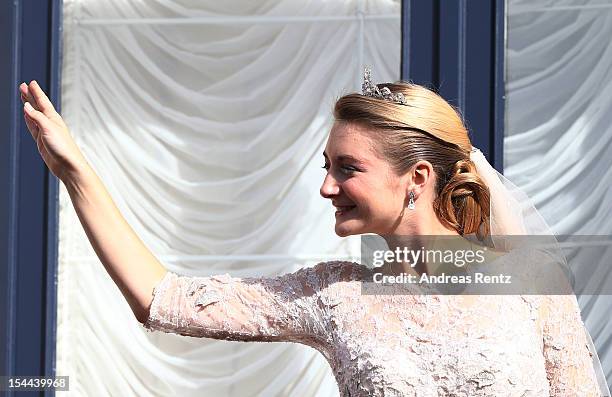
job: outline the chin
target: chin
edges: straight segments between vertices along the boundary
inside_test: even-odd
[[[336,227],[335,229],[335,233],[340,237],[347,237],[353,234],[349,231],[342,229],[340,229]]]
[[[335,233],[340,237],[347,237],[353,235],[357,235],[362,234],[364,233],[363,228],[364,227],[356,226],[351,227],[351,226],[344,223],[340,223],[339,225],[338,222],[335,226]]]

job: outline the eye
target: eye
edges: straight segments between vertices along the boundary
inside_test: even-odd
[[[358,169],[352,166],[346,165],[340,167],[341,172],[345,174],[346,175],[350,175],[354,173],[355,172],[359,171]],[[326,163],[321,168],[328,170],[330,169],[330,165]]]
[[[341,168],[343,173],[347,174],[351,174],[359,170],[351,166],[344,166]]]

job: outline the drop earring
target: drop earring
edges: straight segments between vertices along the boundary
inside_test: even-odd
[[[415,194],[411,191],[410,190],[409,197],[408,209],[413,210],[415,209],[414,195]]]

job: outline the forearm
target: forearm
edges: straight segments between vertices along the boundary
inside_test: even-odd
[[[64,178],[63,180],[77,214],[89,240],[99,259],[126,299],[138,321],[144,322],[148,315],[148,310],[152,297],[152,290],[163,277],[166,270],[138,237],[121,214],[100,179],[89,165],[83,165],[79,170]]]

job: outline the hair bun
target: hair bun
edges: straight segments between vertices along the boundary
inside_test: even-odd
[[[452,174],[454,175],[466,173],[476,173],[476,169],[474,164],[471,160],[467,159],[461,159],[461,160],[456,161],[452,169]]]
[[[446,183],[434,203],[435,210],[442,222],[458,231],[461,235],[475,233],[481,236],[489,234],[489,226],[490,194],[487,186],[476,172],[475,164],[470,159],[461,159],[454,164]]]

